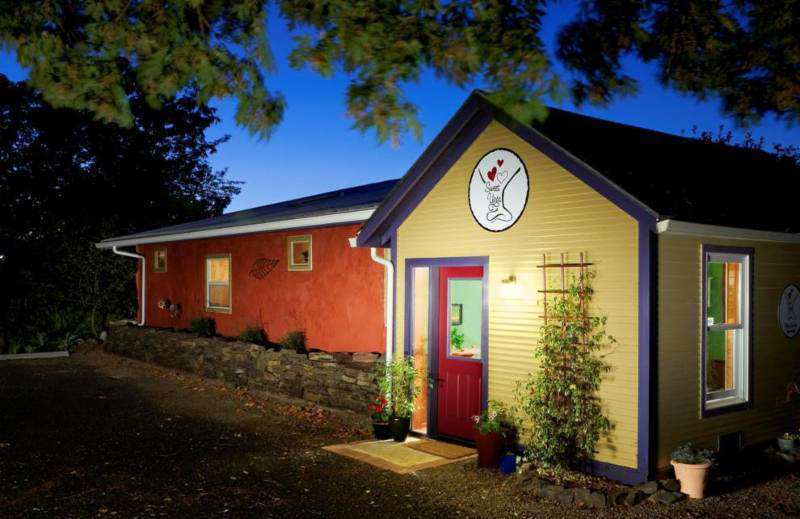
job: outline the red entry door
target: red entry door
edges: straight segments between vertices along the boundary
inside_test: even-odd
[[[437,352],[438,364],[436,427],[439,434],[467,439],[474,438],[472,417],[480,413],[482,408],[483,378],[482,338],[484,313],[483,300],[483,267],[442,267],[439,271],[439,335]]]

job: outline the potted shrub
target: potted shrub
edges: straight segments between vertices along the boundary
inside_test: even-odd
[[[502,404],[495,401],[490,401],[486,409],[479,415],[473,416],[476,446],[478,453],[478,467],[498,468],[500,463],[500,457],[505,445],[505,439],[502,432],[504,425],[507,421],[506,417],[507,413]]]
[[[794,449],[796,440],[796,435],[791,434],[787,432],[782,435],[782,436],[778,438],[778,445],[780,450],[785,451],[791,451]]]
[[[695,449],[690,442],[673,451],[671,457],[671,464],[674,469],[676,479],[680,482],[681,492],[688,495],[691,498],[702,499],[705,494],[705,489],[709,471],[712,464],[713,452],[707,449]]]
[[[391,415],[390,392],[390,381],[389,372],[386,364],[379,364],[376,369],[375,376],[378,387],[378,393],[368,407],[370,414],[374,436],[377,440],[385,440],[391,438]]]
[[[393,441],[404,442],[409,432],[411,416],[414,410],[415,401],[421,391],[416,382],[418,374],[411,358],[389,360],[379,371],[378,384],[386,397],[388,408],[389,420]]]

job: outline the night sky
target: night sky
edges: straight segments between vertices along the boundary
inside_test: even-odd
[[[234,198],[227,211],[242,209],[334,189],[399,177],[405,172],[467,97],[472,89],[483,87],[480,83],[461,89],[449,85],[428,72],[423,74],[420,83],[406,87],[407,96],[419,107],[424,134],[419,142],[411,135],[405,135],[397,149],[388,144],[378,145],[373,132],[362,133],[351,129],[352,121],[346,117],[344,100],[348,77],[341,73],[330,79],[322,78],[310,70],[295,71],[289,67],[287,57],[293,44],[285,24],[276,14],[269,21],[269,37],[278,70],[266,78],[269,88],[283,93],[288,105],[284,118],[268,141],[259,140],[236,126],[233,118],[235,101],[227,100],[215,102],[221,122],[210,130],[209,138],[228,134],[232,137],[211,160],[215,169],[228,168],[228,178],[245,182],[241,194]],[[614,101],[607,109],[584,105],[577,109],[569,103],[560,104],[562,108],[615,121],[677,134],[690,134],[692,126],[716,132],[721,124],[741,138],[744,130],[735,130],[733,120],[721,116],[717,99],[701,102],[664,89],[657,84],[653,68],[630,59],[626,64],[628,72],[641,81],[638,96]],[[757,137],[764,137],[768,147],[773,142],[800,145],[800,131],[768,118],[749,130]],[[559,3],[548,13],[543,34],[545,43],[552,48],[558,28],[574,14],[574,6]],[[0,72],[14,80],[25,79],[26,74],[15,62],[13,55],[0,52]],[[625,143],[620,143],[620,152],[624,152]]]

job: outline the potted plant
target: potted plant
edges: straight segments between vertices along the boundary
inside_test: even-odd
[[[382,394],[387,395],[387,405],[392,439],[397,442],[405,442],[409,431],[411,416],[414,410],[415,401],[421,391],[416,382],[418,374],[411,357],[391,360],[379,369],[383,372],[379,374],[379,388],[386,391]]]
[[[500,402],[490,401],[486,409],[479,415],[473,416],[476,446],[478,453],[478,467],[498,468],[500,464],[500,456],[505,444],[505,439],[502,433],[504,422],[507,422],[506,418],[507,412]]]
[[[453,326],[451,329],[450,341],[452,348],[451,354],[454,356],[468,357],[472,357],[473,353],[463,352],[463,346],[465,339],[464,334],[457,327]]]
[[[382,394],[375,397],[374,401],[368,405],[370,412],[372,422],[372,426],[375,439],[380,440],[385,440],[392,437],[390,422],[390,411],[387,399]]]
[[[463,351],[464,335],[457,327],[453,326],[451,329],[450,339],[450,343],[454,351],[459,352]]]
[[[691,498],[702,499],[705,494],[705,488],[710,468],[712,464],[713,452],[707,449],[695,449],[690,442],[677,448],[671,455],[671,464],[674,469],[676,478],[680,483],[681,492],[688,495]]]
[[[778,438],[778,445],[780,450],[785,451],[791,451],[794,449],[797,436],[793,434],[786,432],[782,436]]]

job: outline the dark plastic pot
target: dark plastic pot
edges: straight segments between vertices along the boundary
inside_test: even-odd
[[[516,454],[506,454],[501,457],[499,468],[501,473],[508,475],[514,473],[516,470]]]
[[[392,432],[390,424],[387,422],[373,422],[372,425],[375,439],[380,440],[384,440],[388,439],[392,437]]]
[[[410,427],[410,417],[393,417],[391,420],[391,429],[392,437],[395,442],[403,442],[406,440]]]
[[[475,440],[478,453],[478,466],[488,468],[498,468],[500,463],[500,456],[504,441],[502,434],[495,432],[484,434],[475,429]]]

